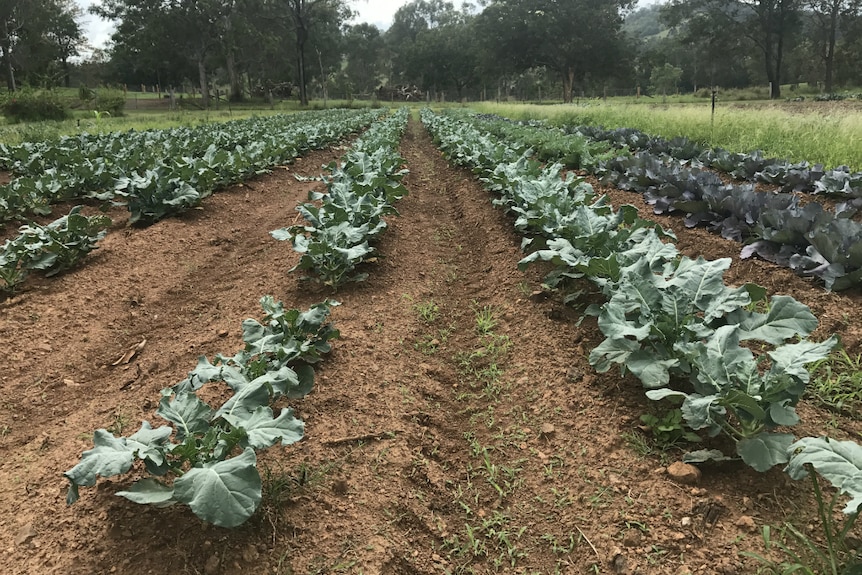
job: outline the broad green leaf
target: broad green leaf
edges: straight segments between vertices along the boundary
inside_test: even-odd
[[[719,450],[715,449],[707,450],[708,449],[703,449],[685,453],[682,459],[684,463],[690,463],[694,464],[701,463],[705,463],[709,461],[722,462],[735,460],[732,458],[727,456]]]
[[[289,445],[302,439],[304,430],[304,422],[294,417],[293,410],[284,408],[277,418],[273,418],[273,411],[267,406],[260,406],[253,413],[247,414],[240,412],[222,416],[230,425],[244,429],[247,434],[247,445],[255,449],[262,449],[270,447],[280,440],[282,445]]]
[[[752,437],[741,440],[737,443],[737,452],[746,464],[760,472],[764,472],[779,464],[787,463],[789,458],[788,451],[796,438],[791,434],[763,432]]]
[[[239,456],[219,462],[208,463],[201,467],[194,467],[174,482],[174,497],[177,501],[187,504],[198,517],[217,526],[232,528],[244,523],[256,510],[261,500],[261,481],[256,466],[256,457],[253,449],[248,447]]]
[[[188,436],[206,432],[209,428],[213,414],[212,409],[192,392],[180,392],[171,397],[163,396],[157,409],[156,414],[176,425],[176,436],[178,441],[182,442]]]
[[[80,462],[64,474],[71,484],[67,497],[67,504],[71,504],[78,500],[78,486],[95,486],[97,476],[109,477],[126,473],[131,467],[134,460],[134,448],[128,446],[125,437],[118,438],[104,429],[97,429],[94,434],[94,448],[83,453]]]
[[[800,419],[790,399],[786,399],[779,402],[772,403],[769,407],[769,415],[771,419],[775,424],[783,426],[792,426],[798,424]]]
[[[799,440],[789,448],[790,460],[785,470],[795,480],[804,479],[808,474],[805,466],[809,464],[824,478],[830,482],[840,493],[849,495],[851,499],[843,510],[846,515],[862,511],[862,446],[852,441],[839,441],[826,437],[807,437]]]
[[[640,349],[640,343],[627,339],[617,339],[607,338],[591,351],[589,357],[589,361],[599,373],[603,373],[608,371],[613,363],[621,364],[625,364],[632,352]]]
[[[740,310],[728,316],[728,321],[732,323],[738,323],[740,330],[740,340],[759,340],[776,345],[781,345],[785,341],[798,335],[804,337],[808,336],[818,325],[818,321],[808,307],[789,296],[779,296],[772,297],[769,310],[766,314]]]
[[[682,257],[672,279],[666,281],[666,285],[679,289],[700,310],[709,310],[716,296],[728,288],[724,284],[723,274],[729,267],[732,261],[729,257],[710,261],[701,256],[694,260],[686,257]]]
[[[826,358],[838,341],[838,337],[834,335],[823,342],[802,341],[798,343],[783,345],[768,353],[773,363],[769,374],[776,375],[786,374],[806,383],[810,380],[810,374],[806,366],[810,363]]]
[[[658,359],[650,352],[642,350],[638,350],[630,354],[626,362],[626,366],[633,374],[639,378],[644,386],[649,389],[654,389],[666,386],[669,382],[669,369],[679,365],[679,360],[674,358],[670,359]]]
[[[294,235],[289,228],[280,228],[280,229],[269,231],[270,235],[275,239],[280,241],[284,241],[292,239]]]
[[[692,360],[698,368],[696,379],[708,388],[701,391],[717,392],[738,382],[740,371],[746,380],[750,374],[750,369],[754,362],[753,354],[746,348],[739,347],[738,326],[722,326],[716,330],[706,344],[698,344],[693,347],[696,351]]]
[[[120,491],[115,494],[124,497],[135,503],[142,504],[151,504],[157,507],[167,507],[177,502],[173,497],[174,492],[173,488],[167,486],[151,478],[144,478],[135,483],[126,491]]]
[[[717,435],[721,429],[720,423],[726,419],[726,408],[720,404],[720,396],[716,395],[703,396],[696,394],[691,394],[686,396],[681,408],[682,413],[688,425],[694,430],[707,429],[709,434],[713,436]]]
[[[137,451],[137,454],[140,459],[152,461],[155,466],[159,467],[163,465],[165,461],[165,450],[170,448],[169,439],[174,430],[168,426],[163,426],[153,429],[147,421],[143,421],[140,430],[127,438],[127,446]]]

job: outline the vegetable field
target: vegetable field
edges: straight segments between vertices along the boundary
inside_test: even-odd
[[[215,158],[207,143],[193,162],[209,190],[177,213],[137,222],[122,196],[100,199],[108,186],[50,200],[57,213],[103,215],[96,249],[50,276],[34,265],[0,306],[3,400],[0,404],[0,529],[8,556],[3,571],[16,574],[71,573],[366,573],[399,574],[490,573],[771,573],[764,565],[795,560],[763,537],[802,549],[793,529],[819,548],[826,546],[825,527],[845,524],[847,502],[862,495],[854,447],[811,440],[785,473],[794,439],[823,436],[861,442],[862,297],[858,285],[827,292],[820,277],[802,277],[788,267],[740,255],[741,244],[648,206],[639,196],[525,157],[516,139],[480,134],[484,149],[444,140],[445,120],[430,113],[409,120],[403,112],[375,122],[360,136],[329,135],[331,147],[260,163]],[[821,467],[825,453],[844,475],[843,496],[821,516],[805,463],[815,463],[827,501],[835,478]],[[49,204],[35,200],[20,208],[37,214]],[[629,251],[589,252],[613,242]],[[236,174],[218,175],[224,163],[240,166]],[[13,242],[20,232],[10,224],[2,236]],[[819,562],[802,555],[814,572],[826,572]],[[631,303],[644,293],[654,306]],[[858,544],[859,526],[844,541]]]

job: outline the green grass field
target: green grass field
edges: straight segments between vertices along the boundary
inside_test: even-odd
[[[837,102],[719,103],[712,122],[709,102],[698,104],[638,104],[592,101],[586,104],[549,106],[483,103],[470,105],[472,109],[485,113],[494,113],[517,119],[546,119],[559,124],[581,124],[602,125],[608,128],[628,127],[668,138],[684,136],[712,147],[720,147],[737,152],[750,152],[758,149],[770,156],[798,161],[805,160],[830,166],[847,165],[856,170],[862,170],[862,102],[854,101]]]

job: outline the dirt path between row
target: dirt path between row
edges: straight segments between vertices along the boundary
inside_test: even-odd
[[[258,298],[268,293],[292,307],[306,307],[331,295],[286,273],[299,259],[288,244],[273,241],[267,232],[295,221],[295,207],[317,183],[297,182],[291,174],[315,175],[342,150],[317,152],[276,173],[213,195],[201,209],[142,230],[118,225],[79,270],[50,280],[33,279],[22,295],[0,305],[0,346],[4,367],[0,413],[0,536],[6,544],[5,572],[17,574],[168,573],[239,574],[381,573],[386,574],[501,573],[752,573],[754,562],[737,557],[740,550],[762,551],[756,529],[806,512],[804,488],[789,484],[779,470],[761,475],[739,465],[708,469],[698,486],[671,482],[664,468],[676,455],[636,447],[638,417],[652,408],[637,385],[615,373],[596,375],[585,358],[601,338],[594,324],[553,299],[535,295],[542,270],[516,271],[521,252],[511,224],[468,172],[449,167],[415,119],[402,142],[409,189],[379,246],[381,258],[368,266],[369,280],[339,290],[333,318],[343,335],[320,367],[314,392],[292,405],[306,424],[306,437],[298,444],[259,453],[265,503],[246,526],[230,531],[203,524],[186,508],[155,509],[138,506],[114,495],[135,477],[101,480],[72,507],[65,506],[66,483],[62,476],[92,444],[92,431],[99,426],[127,434],[152,417],[161,389],[182,379],[201,355],[232,354],[241,346],[241,319],[260,316]],[[111,366],[125,351],[146,338],[146,346],[127,365]]]

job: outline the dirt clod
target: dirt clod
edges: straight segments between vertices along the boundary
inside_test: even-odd
[[[692,465],[677,461],[668,466],[667,471],[668,476],[673,480],[679,483],[686,484],[695,484],[699,482],[701,478],[701,471],[696,467]]]

